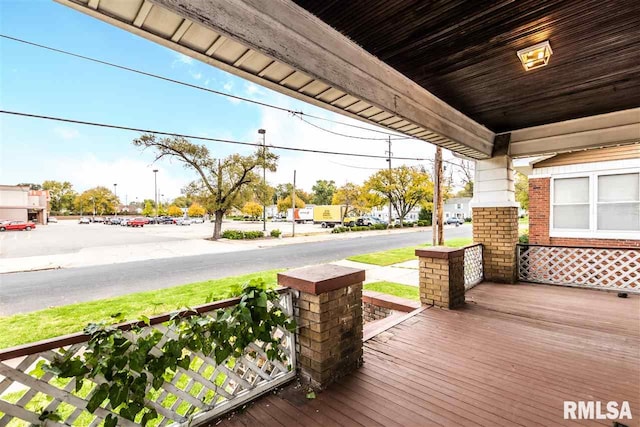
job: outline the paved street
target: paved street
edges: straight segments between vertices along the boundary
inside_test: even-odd
[[[289,268],[339,260],[352,255],[431,242],[431,230],[395,234],[368,236],[364,233],[360,236],[353,238],[294,244],[234,252],[170,258],[98,266],[0,275],[0,316],[37,310],[48,307],[121,295],[129,293],[164,288],[199,281],[277,268]],[[445,228],[445,238],[471,237],[471,224],[456,228]]]

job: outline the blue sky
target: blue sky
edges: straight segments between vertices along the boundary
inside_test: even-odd
[[[0,105],[2,109],[204,136],[258,142],[257,128],[267,128],[267,142],[280,145],[384,155],[386,142],[342,138],[315,129],[284,113],[104,66],[0,38]],[[196,176],[175,162],[162,161],[154,165],[152,152],[142,152],[130,143],[137,133],[0,115],[0,184],[14,184],[20,182],[41,182],[46,179],[69,180],[79,192],[99,184],[111,187],[118,182],[118,196],[129,201],[153,197],[153,168],[157,167],[160,191],[168,198],[178,197],[181,188]],[[343,121],[348,119],[275,93],[51,1],[39,0],[0,0],[0,32],[7,35],[66,50],[200,85]],[[280,158],[278,171],[267,178],[273,185],[289,181],[294,168],[298,170],[298,184],[308,192],[316,179],[333,179],[340,185],[348,181],[360,183],[377,168],[387,167],[384,160],[369,160],[278,151]],[[422,141],[394,142],[393,155],[432,157],[433,147]],[[234,152],[248,153],[251,149],[221,144],[207,144],[217,158]],[[347,127],[320,122],[322,126],[353,135],[380,137],[376,134]]]

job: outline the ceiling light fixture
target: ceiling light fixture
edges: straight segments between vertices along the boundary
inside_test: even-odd
[[[527,71],[545,66],[549,63],[549,59],[553,52],[548,40],[518,51],[517,55],[524,67]]]

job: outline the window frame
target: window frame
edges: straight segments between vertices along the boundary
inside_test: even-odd
[[[598,198],[598,176],[637,174],[640,181],[640,168],[626,168],[624,169],[614,169],[586,172],[564,173],[555,175],[550,177],[549,202],[549,237],[585,238],[622,239],[637,240],[638,230],[597,230]],[[589,179],[588,187],[589,189],[589,228],[585,229],[554,229],[554,191],[556,179],[577,178],[585,178]],[[625,203],[623,202],[600,202],[603,203]],[[630,203],[638,203],[636,202],[627,202]]]

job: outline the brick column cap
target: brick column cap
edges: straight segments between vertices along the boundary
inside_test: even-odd
[[[298,290],[305,293],[316,295],[347,287],[354,284],[361,283],[365,280],[365,270],[330,264],[326,264],[290,270],[284,273],[278,273],[278,284]]]
[[[433,247],[430,247],[426,249],[415,249],[415,255],[419,257],[434,258],[444,259],[448,259],[452,257],[458,256],[464,253],[465,248],[453,248],[442,246],[437,246]]]

